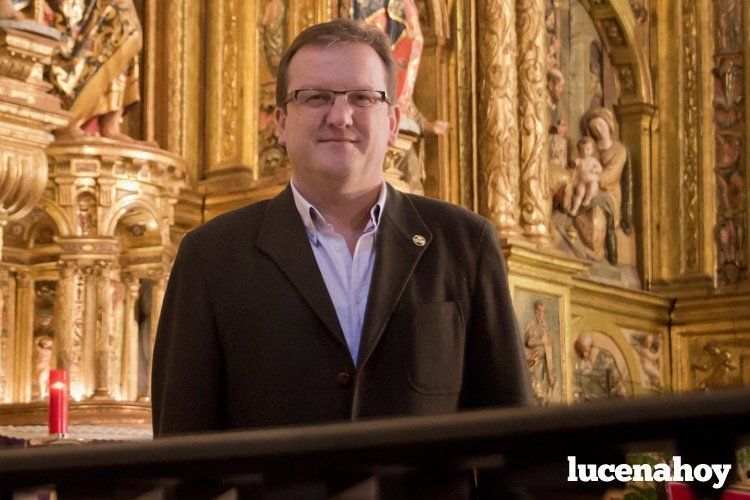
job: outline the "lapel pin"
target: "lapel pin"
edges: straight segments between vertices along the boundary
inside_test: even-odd
[[[425,246],[426,242],[426,240],[424,236],[417,234],[412,237],[412,239],[413,243],[417,246],[421,247]]]

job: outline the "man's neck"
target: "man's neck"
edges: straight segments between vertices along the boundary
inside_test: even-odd
[[[343,236],[352,250],[366,226],[372,208],[378,200],[383,180],[382,178],[375,180],[372,185],[357,189],[340,189],[336,186],[329,186],[324,189],[318,189],[311,186],[305,181],[293,176],[292,181],[298,192],[321,213],[328,223],[332,225],[335,231]]]

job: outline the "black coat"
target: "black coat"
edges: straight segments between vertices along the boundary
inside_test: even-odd
[[[392,415],[419,415],[452,412],[462,408],[531,404],[527,370],[508,289],[506,272],[493,227],[485,219],[454,205],[418,196],[401,194],[390,186],[375,243],[376,256],[358,359],[355,368],[289,187],[273,199],[223,214],[184,236],[167,287],[155,344],[152,386],[154,435],[307,423]]]

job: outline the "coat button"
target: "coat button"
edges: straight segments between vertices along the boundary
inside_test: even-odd
[[[349,373],[345,372],[341,372],[337,374],[336,379],[337,383],[341,386],[348,386],[351,380],[351,376]]]

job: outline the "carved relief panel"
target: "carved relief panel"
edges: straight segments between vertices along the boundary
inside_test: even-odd
[[[630,95],[636,96],[638,83],[633,64],[611,59],[611,52],[623,53],[631,50],[620,19],[609,10],[587,6],[577,0],[546,3],[544,24],[547,47],[546,69],[548,142],[546,152],[549,159],[549,189],[553,208],[552,219],[554,242],[557,247],[573,255],[594,262],[588,273],[592,278],[621,284],[628,287],[640,288],[640,278],[636,266],[636,238],[633,233],[634,171],[637,166],[629,144],[624,141],[620,130],[622,126],[613,109]]]
[[[733,284],[747,278],[746,175],[746,129],[743,45],[744,23],[743,3],[739,0],[719,0],[714,3],[715,26],[714,83],[713,99],[715,134],[716,212],[715,240],[718,248],[717,257],[718,280],[724,284]]]

